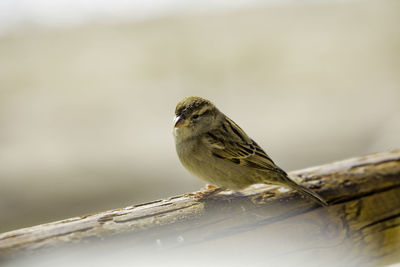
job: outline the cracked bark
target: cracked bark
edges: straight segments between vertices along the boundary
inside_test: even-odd
[[[329,207],[320,207],[292,191],[280,192],[278,187],[264,186],[248,188],[240,194],[232,194],[225,192],[206,199],[200,199],[194,194],[162,200],[36,226],[0,234],[0,254],[6,257],[23,252],[31,252],[61,249],[67,245],[78,246],[83,243],[105,243],[111,240],[118,240],[117,244],[128,246],[131,254],[138,254],[145,248],[161,247],[170,255],[192,251],[207,251],[211,254],[218,249],[218,255],[226,255],[219,248],[229,248],[226,257],[232,259],[232,253],[246,252],[255,257],[258,250],[265,254],[271,263],[282,263],[282,259],[308,262],[317,255],[329,262],[333,262],[338,265],[373,265],[400,262],[400,191],[400,150],[366,156],[292,172],[290,176],[323,196],[329,203]]]

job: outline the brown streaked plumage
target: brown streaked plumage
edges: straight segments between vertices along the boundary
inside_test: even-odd
[[[322,199],[319,195],[307,188],[296,183],[287,176],[286,172],[279,168],[258,144],[254,141],[234,122],[217,109],[210,101],[199,97],[187,97],[178,103],[175,112],[175,116],[174,134],[177,153],[182,164],[192,173],[208,183],[224,188],[235,190],[240,190],[257,183],[274,184],[286,186],[296,190],[322,205],[327,205],[326,201]]]

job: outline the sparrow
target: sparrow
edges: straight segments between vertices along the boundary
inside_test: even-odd
[[[183,166],[191,173],[207,183],[217,186],[222,190],[229,189],[235,191],[239,191],[253,184],[273,184],[291,188],[323,206],[328,205],[326,201],[316,193],[290,179],[285,171],[278,167],[263,149],[252,139],[232,120],[223,113],[210,101],[200,97],[193,96],[182,99],[176,106],[173,132],[177,154]]]

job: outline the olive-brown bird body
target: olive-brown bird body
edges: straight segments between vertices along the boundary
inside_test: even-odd
[[[220,111],[209,101],[199,97],[188,97],[179,102],[175,110],[176,115],[174,133],[177,154],[184,167],[190,172],[204,181],[211,184],[224,188],[234,190],[241,190],[253,184],[257,184],[261,183],[287,186],[296,190],[323,205],[328,205],[318,194],[296,183],[288,177],[286,173],[276,165],[260,146],[255,142],[235,123]]]

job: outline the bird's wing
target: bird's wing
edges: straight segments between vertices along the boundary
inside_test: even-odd
[[[276,166],[272,160],[259,145],[246,135],[242,129],[230,119],[227,118],[223,121],[221,129],[211,131],[204,135],[204,142],[209,148],[214,156],[233,162],[233,163],[263,170],[267,170],[281,172],[280,168]]]

